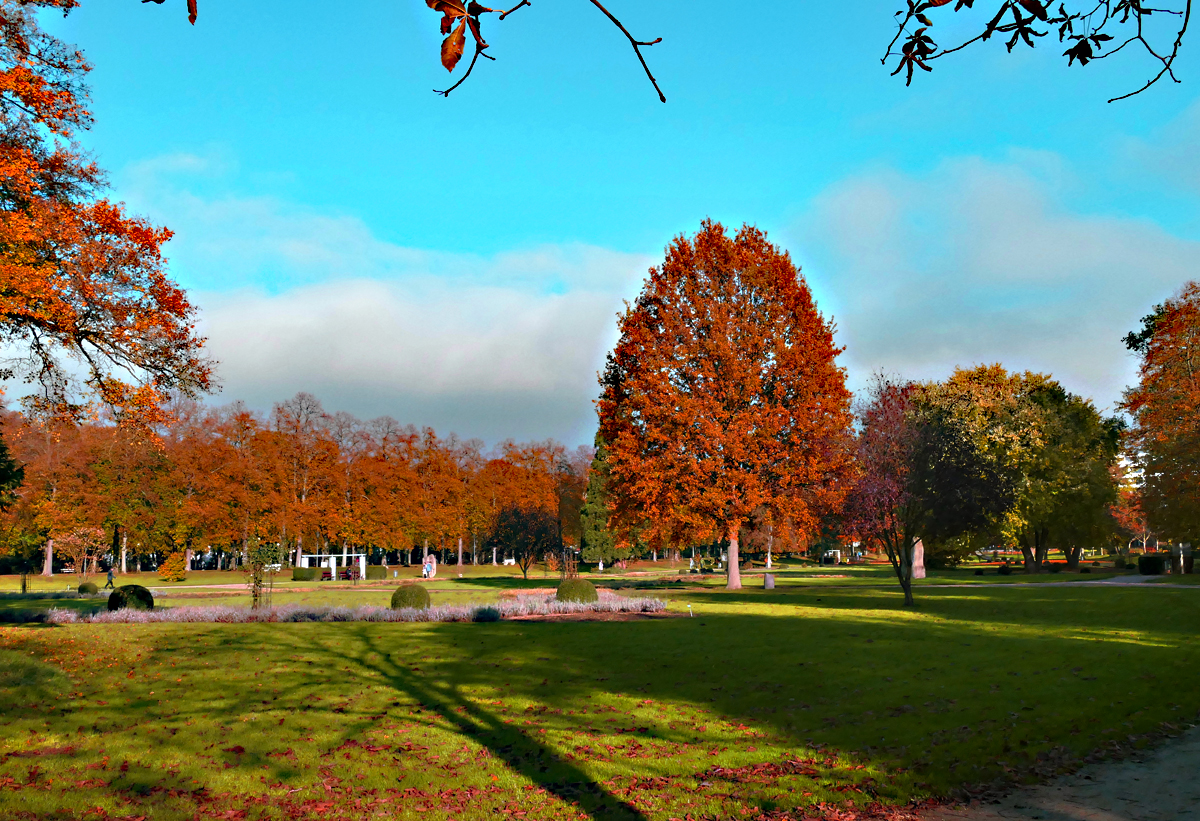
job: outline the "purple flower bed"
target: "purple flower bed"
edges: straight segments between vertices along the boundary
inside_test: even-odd
[[[651,598],[626,598],[611,593],[592,603],[557,602],[553,597],[527,596],[488,605],[437,606],[426,609],[393,609],[378,606],[338,607],[319,607],[291,605],[255,610],[249,608],[218,605],[157,608],[148,611],[128,609],[89,615],[70,610],[51,609],[46,618],[54,624],[146,623],[364,622],[472,622],[479,611],[487,609],[499,611],[501,618],[595,612],[652,613],[665,611],[666,602]]]

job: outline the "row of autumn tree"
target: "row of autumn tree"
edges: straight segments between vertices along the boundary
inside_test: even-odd
[[[480,544],[510,544],[525,557],[582,542],[584,560],[597,561],[710,544],[728,552],[729,587],[740,587],[739,547],[749,538],[784,551],[804,550],[829,538],[861,542],[888,554],[909,600],[916,543],[948,563],[978,549],[1020,547],[1028,572],[1040,572],[1051,548],[1077,563],[1081,550],[1154,529],[1159,538],[1184,542],[1195,533],[1200,455],[1194,339],[1200,337],[1200,286],[1192,285],[1153,312],[1128,344],[1142,356],[1141,384],[1125,398],[1131,430],[1043,374],[1011,373],[998,365],[957,371],[944,382],[919,384],[881,377],[854,409],[829,322],[790,257],[750,225],[731,237],[719,223],[705,222],[694,237],[678,236],[619,322],[620,338],[603,373],[598,448],[569,453],[557,443],[505,444],[486,456],[480,444],[406,427],[386,418],[364,423],[345,414],[326,414],[313,397],[302,393],[261,419],[238,404],[215,410],[184,399],[168,409],[155,437],[134,426],[40,422],[12,413],[4,431],[14,456],[5,523],[10,551],[40,554],[49,569],[54,541],[78,545],[81,533],[101,531],[113,556],[137,549],[161,554],[201,549],[234,558],[254,539],[280,543],[294,556],[365,548],[404,559],[413,547],[477,551]]]
[[[1142,354],[1142,380],[1124,403],[1135,423],[1131,431],[1046,375],[1008,372],[999,365],[958,370],[945,382],[917,384],[880,376],[856,409],[836,357],[832,323],[819,313],[808,286],[786,253],[749,225],[731,237],[721,225],[707,220],[694,237],[678,237],[619,321],[620,337],[602,377],[599,451],[583,513],[584,553],[616,555],[636,544],[668,546],[718,542],[728,550],[728,587],[740,588],[739,549],[751,533],[789,547],[817,542],[832,532],[887,553],[910,603],[913,559],[918,541],[946,562],[982,548],[1020,546],[1028,572],[1040,572],[1052,547],[1077,564],[1082,548],[1104,546],[1141,528],[1142,493],[1147,517],[1162,537],[1183,541],[1196,533],[1200,450],[1192,335],[1200,337],[1195,284],[1156,311],[1130,345]]]
[[[154,567],[176,553],[225,568],[236,565],[249,542],[281,543],[288,558],[298,564],[300,555],[369,552],[375,561],[411,562],[413,550],[438,550],[452,561],[478,561],[481,551],[514,542],[512,511],[561,524],[561,539],[578,543],[579,514],[591,449],[569,452],[557,442],[504,443],[487,453],[479,441],[445,437],[384,417],[365,422],[345,413],[326,413],[313,395],[301,393],[263,417],[238,404],[215,409],[184,400],[169,408],[172,420],[150,436],[136,429],[108,424],[42,423],[12,412],[3,421],[9,453],[4,539],[9,557],[51,573],[57,543],[59,556],[81,568],[85,555],[107,554],[119,570],[147,560]]]

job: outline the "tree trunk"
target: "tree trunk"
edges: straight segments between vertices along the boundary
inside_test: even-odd
[[[425,537],[423,544],[423,560],[427,559],[429,554],[428,541]]]
[[[302,541],[302,537],[297,538],[294,559],[294,567],[301,567],[302,563],[302,556],[303,550]]]
[[[458,548],[457,565],[461,568],[463,561],[463,541],[461,535],[458,538]]]
[[[127,532],[122,534],[122,540],[120,552],[120,570],[121,574],[127,574],[127,539],[128,535]]]
[[[905,600],[904,602],[905,606],[911,606],[915,605],[915,602],[912,591],[912,584],[911,575],[907,578],[901,578],[900,581],[904,594]]]
[[[768,571],[772,568],[772,558],[773,536],[773,525],[768,525],[768,537],[766,559],[766,567]]]
[[[1040,569],[1037,565],[1033,547],[1029,546],[1026,540],[1022,540],[1020,547],[1023,555],[1024,567],[1026,574],[1034,574],[1038,573]]]
[[[1069,547],[1063,549],[1066,557],[1067,567],[1069,571],[1078,571],[1082,552],[1082,547]]]
[[[493,547],[492,563],[493,567],[497,565],[497,548]]]
[[[44,567],[42,572],[42,576],[53,577],[53,553],[54,543],[53,539],[48,539],[45,546],[45,552]]]
[[[475,534],[473,532],[472,537],[472,566],[478,566],[477,551],[477,539]]]
[[[185,566],[186,570],[190,571],[192,569],[193,551],[190,547],[185,549]]]
[[[1047,559],[1049,548],[1049,535],[1048,528],[1044,528],[1037,532],[1036,551],[1036,560],[1039,572],[1041,571]]]
[[[727,589],[734,590],[741,589],[740,566],[738,551],[738,542],[740,523],[730,525],[727,570]]]

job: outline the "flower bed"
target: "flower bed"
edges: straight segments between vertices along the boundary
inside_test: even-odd
[[[502,618],[594,613],[658,613],[667,609],[664,601],[645,597],[629,598],[610,594],[593,603],[558,602],[551,597],[524,596],[490,605],[450,605],[419,609],[393,609],[378,606],[338,607],[315,607],[296,604],[256,610],[244,607],[222,606],[188,606],[161,608],[146,611],[120,610],[89,615],[62,609],[51,609],[46,619],[54,624],[98,623],[189,623],[331,622],[472,622],[478,611],[489,608],[499,611]]]

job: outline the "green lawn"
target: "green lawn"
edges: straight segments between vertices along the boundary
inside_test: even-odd
[[[959,785],[1045,774],[1097,749],[1145,741],[1145,735],[1191,720],[1200,708],[1200,656],[1194,636],[1200,593],[1189,589],[1018,587],[922,589],[917,610],[903,610],[898,593],[881,587],[817,588],[801,584],[774,591],[671,590],[672,609],[695,617],[609,623],[148,625],[0,627],[0,805],[11,818],[83,817],[356,819],[380,816],[410,818],[717,818],[770,816],[788,808],[905,802],[948,793]],[[481,596],[499,593],[478,580],[469,586]]]

